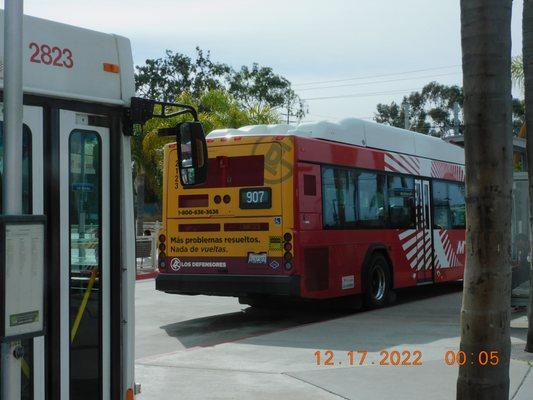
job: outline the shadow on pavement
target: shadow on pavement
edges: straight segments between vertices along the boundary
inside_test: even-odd
[[[262,336],[260,340],[265,340],[263,335],[304,326],[308,324],[333,320],[342,318],[346,321],[353,321],[355,325],[349,329],[356,332],[378,329],[384,318],[402,318],[396,310],[403,308],[409,303],[421,302],[426,299],[433,299],[442,296],[460,292],[462,288],[462,282],[454,282],[437,285],[427,286],[399,290],[395,305],[384,309],[376,310],[369,310],[347,311],[336,308],[317,307],[317,303],[305,303],[278,309],[267,310],[243,306],[243,311],[188,320],[160,326],[169,336],[174,337],[186,348],[198,346],[205,347],[223,343],[246,339],[247,344],[253,342],[255,337]],[[453,320],[456,316],[455,325],[460,317],[456,299],[453,304],[446,304],[446,313],[436,309],[421,310],[422,315],[427,313],[431,316],[436,313],[442,317]],[[405,335],[400,335],[405,343],[409,343],[414,334],[408,329],[408,325],[403,324],[395,329],[405,330]],[[353,348],[354,340],[348,340],[342,347]],[[415,320],[420,316],[416,310],[413,315],[408,315],[409,319]],[[335,332],[325,332],[325,340],[328,341]],[[376,319],[381,321],[377,326],[368,323]],[[302,345],[308,347],[308,343],[304,344],[308,339],[302,337]],[[320,347],[320,343],[315,343],[314,348],[324,348],[328,346]],[[363,321],[367,321],[366,326],[359,326]],[[376,334],[371,331],[366,334]],[[354,318],[345,318],[353,315]],[[383,348],[383,343],[378,347]]]

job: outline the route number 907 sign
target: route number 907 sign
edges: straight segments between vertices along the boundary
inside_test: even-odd
[[[272,201],[271,196],[271,188],[245,188],[240,190],[240,209],[266,209],[271,208]]]

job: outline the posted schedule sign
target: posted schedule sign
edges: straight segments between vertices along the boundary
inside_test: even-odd
[[[40,216],[30,215],[26,216],[0,216],[0,291],[0,341],[9,341],[27,337],[41,336],[44,331],[44,299],[45,277],[45,216]]]

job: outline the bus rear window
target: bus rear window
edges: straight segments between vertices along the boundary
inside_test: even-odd
[[[197,186],[196,188],[237,187],[248,186],[263,186],[264,182],[264,155],[252,155],[250,156],[224,157],[220,157],[209,159],[208,168],[208,177],[205,184]]]

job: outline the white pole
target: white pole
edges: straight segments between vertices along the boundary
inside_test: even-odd
[[[459,119],[460,105],[456,102],[455,102],[453,107],[454,119],[454,135],[457,136],[459,135],[459,127],[460,123]]]
[[[4,161],[4,179],[3,210],[6,215],[16,215],[22,213],[22,127],[23,105],[22,78],[23,0],[5,0],[4,25]],[[19,400],[21,396],[21,361],[13,355],[16,347],[21,345],[17,342],[2,344],[2,400]]]
[[[409,104],[405,103],[403,107],[404,111],[404,129],[409,130],[410,128],[410,109]]]

